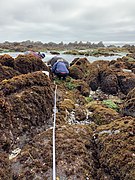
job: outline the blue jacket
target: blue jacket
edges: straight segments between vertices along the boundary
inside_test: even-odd
[[[59,62],[61,61],[57,62],[52,66],[52,72],[56,74],[58,73],[63,74],[69,74],[69,72],[64,62]]]

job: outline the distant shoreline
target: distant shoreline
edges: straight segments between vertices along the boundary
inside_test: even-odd
[[[123,47],[121,46],[128,45],[132,45],[130,46],[135,45],[135,40],[134,42],[126,41],[103,41],[103,44],[106,46],[113,45]]]

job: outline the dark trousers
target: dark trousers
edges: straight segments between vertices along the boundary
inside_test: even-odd
[[[60,73],[55,73],[56,76],[60,79],[66,80],[66,78],[68,74],[64,73],[66,74],[62,73],[64,74]]]

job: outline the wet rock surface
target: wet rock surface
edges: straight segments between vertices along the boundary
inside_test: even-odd
[[[66,81],[60,80],[56,78],[51,79],[41,71],[49,70],[47,66],[37,59],[27,56],[20,56],[16,59],[12,59],[8,56],[3,56],[1,62],[1,70],[2,68],[0,87],[0,175],[0,179],[4,180],[39,179],[44,179],[48,180],[52,179],[52,163],[53,151],[52,142],[54,93],[55,85],[57,85],[57,98],[56,121],[56,173],[57,179],[80,180],[84,179],[91,180],[125,180],[129,179],[133,180],[135,176],[135,115],[135,83],[134,85],[135,77],[133,73],[127,70],[133,69],[127,62],[130,58],[120,59],[112,62],[106,61],[96,61],[90,64],[86,58],[78,58],[73,61],[70,67],[70,77],[67,77]],[[10,76],[5,75],[5,71]],[[78,70],[73,70],[75,68]]]

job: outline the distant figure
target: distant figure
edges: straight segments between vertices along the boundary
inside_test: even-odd
[[[43,53],[38,52],[38,53],[31,50],[32,51],[26,51],[25,54],[30,54],[35,56],[41,59],[43,59],[45,56],[45,54]]]
[[[45,58],[45,54],[40,52],[38,52],[38,56],[40,56],[40,58]]]
[[[65,63],[63,63],[65,62],[59,59],[58,61],[53,64],[52,68],[52,72],[60,79],[63,78],[61,79],[66,80],[66,78],[69,73],[68,69]]]
[[[47,64],[52,66],[59,60],[65,63],[66,67],[69,68],[69,62],[64,59],[61,57],[56,56],[54,57],[47,62]]]

